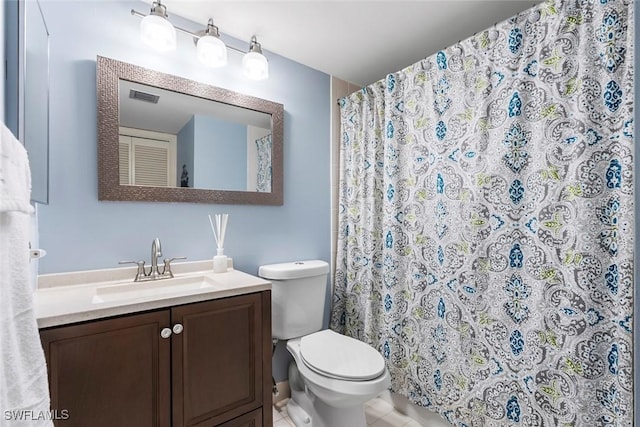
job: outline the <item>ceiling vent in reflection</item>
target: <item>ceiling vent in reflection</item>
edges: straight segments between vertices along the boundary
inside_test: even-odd
[[[155,95],[131,89],[130,91],[129,98],[138,100],[155,104],[157,104],[159,100],[159,95]]]

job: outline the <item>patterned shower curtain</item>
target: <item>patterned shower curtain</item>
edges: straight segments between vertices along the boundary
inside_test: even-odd
[[[632,328],[634,207],[633,202],[633,2],[626,0],[576,0],[544,3],[440,52],[341,100],[341,165],[338,246],[331,328],[374,345],[384,357],[392,377],[392,389],[419,405],[431,408],[455,426],[632,426]]]

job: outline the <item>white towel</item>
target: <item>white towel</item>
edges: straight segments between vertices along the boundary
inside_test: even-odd
[[[25,148],[18,142],[9,129],[2,122],[0,126],[0,212],[16,211],[28,213],[33,212],[33,208],[30,204],[31,178],[27,155]]]
[[[30,426],[47,427],[52,426],[46,366],[33,307],[33,293],[29,278],[30,273],[29,261],[30,218],[33,209],[30,203],[30,190],[31,182],[27,154],[24,148],[0,121],[0,426]]]

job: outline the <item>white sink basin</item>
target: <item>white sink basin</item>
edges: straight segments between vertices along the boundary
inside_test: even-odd
[[[94,304],[117,301],[150,297],[158,298],[158,296],[176,294],[201,290],[210,290],[219,289],[222,287],[208,276],[192,276],[190,277],[181,277],[169,279],[161,279],[143,282],[131,282],[124,284],[116,285],[112,285],[96,288],[95,294],[92,300]]]

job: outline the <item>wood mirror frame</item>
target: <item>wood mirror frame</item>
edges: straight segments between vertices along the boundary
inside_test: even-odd
[[[233,204],[283,205],[283,123],[284,109],[282,104],[277,103],[137,66],[105,57],[97,56],[98,175],[99,200],[162,202],[179,202]],[[271,115],[272,131],[272,173],[271,192],[236,191],[194,188],[121,185],[119,174],[119,80],[126,80],[260,112]]]

